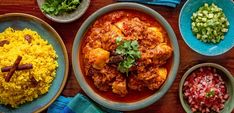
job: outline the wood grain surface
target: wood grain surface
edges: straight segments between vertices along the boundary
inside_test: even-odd
[[[179,43],[180,51],[180,66],[178,71],[177,76],[172,86],[166,94],[161,99],[150,106],[140,110],[136,111],[132,111],[132,113],[183,113],[185,112],[182,107],[180,103],[178,93],[179,83],[183,75],[187,69],[196,64],[203,62],[210,62],[217,63],[225,67],[234,75],[234,49],[232,49],[226,53],[222,55],[213,57],[209,57],[203,56],[195,52],[188,47],[183,40],[179,31],[178,23],[178,19],[181,8],[186,0],[182,0],[180,5],[175,8],[166,7],[162,6],[153,6],[147,5],[161,14],[170,24],[176,34]],[[85,14],[79,19],[71,23],[63,24],[53,22],[45,17],[41,12],[37,5],[36,0],[0,0],[0,14],[11,13],[25,13],[33,15],[40,18],[48,23],[59,33],[63,40],[66,46],[68,52],[70,67],[68,80],[64,89],[61,95],[66,96],[73,96],[80,92],[83,93],[83,92],[75,78],[72,66],[71,54],[73,41],[77,32],[79,28],[86,18],[96,11],[104,6],[116,2],[112,0],[91,0],[90,6]]]

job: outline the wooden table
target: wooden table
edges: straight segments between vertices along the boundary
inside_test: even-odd
[[[162,15],[170,24],[174,30],[176,34],[179,43],[180,49],[180,66],[178,71],[177,76],[172,86],[168,92],[161,99],[150,106],[141,110],[133,111],[134,113],[138,112],[139,113],[150,113],[154,112],[161,113],[181,113],[185,112],[182,107],[179,100],[178,92],[179,84],[180,80],[187,69],[195,64],[203,62],[212,62],[220,64],[225,67],[234,75],[234,49],[232,49],[226,53],[222,55],[214,57],[209,57],[203,56],[195,52],[188,47],[183,40],[179,31],[178,23],[178,19],[181,8],[186,0],[182,0],[181,4],[177,8],[172,8],[161,6],[149,6]],[[73,96],[80,92],[83,93],[81,88],[76,80],[72,67],[72,63],[71,58],[73,41],[77,32],[79,28],[86,18],[94,12],[102,7],[116,2],[112,0],[92,0],[89,8],[85,14],[79,19],[71,23],[66,24],[62,24],[53,22],[45,17],[41,12],[37,5],[36,0],[0,0],[0,14],[9,13],[25,13],[33,15],[38,17],[49,23],[61,36],[66,46],[68,52],[70,67],[68,80],[66,85],[61,95],[68,96]]]

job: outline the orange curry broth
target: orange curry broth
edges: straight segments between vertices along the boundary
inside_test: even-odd
[[[80,49],[80,53],[78,53],[80,56],[80,62],[81,70],[84,76],[86,81],[93,90],[94,91],[101,96],[107,99],[118,102],[135,102],[146,98],[154,94],[157,90],[150,90],[147,88],[146,88],[141,91],[137,91],[128,89],[128,93],[126,96],[122,97],[117,94],[113,93],[112,90],[106,91],[101,91],[97,88],[94,85],[92,77],[88,76],[85,76],[84,61],[83,59],[84,57],[81,50]],[[149,15],[143,13],[138,11],[132,10],[116,10],[119,11],[123,11],[130,14],[127,16],[131,18],[136,17],[140,18],[139,19],[151,24],[152,26],[159,27],[163,28],[164,32],[166,30],[160,25],[158,21]],[[79,49],[85,48],[84,47],[87,42],[84,40],[88,37],[86,36],[89,36],[91,27],[90,27],[87,32],[84,36],[81,41],[81,45]],[[172,61],[173,53],[171,58],[168,59],[166,64],[162,65],[164,67],[167,69],[169,75],[169,71],[171,67]],[[171,46],[169,39],[167,33],[165,37],[167,44]],[[105,15],[103,15],[96,20],[97,21],[106,21],[104,20],[109,18],[102,19],[104,18],[101,18]],[[112,12],[105,14],[106,15],[116,11],[112,11]],[[168,78],[168,75],[167,76]],[[162,85],[163,87],[163,84]]]

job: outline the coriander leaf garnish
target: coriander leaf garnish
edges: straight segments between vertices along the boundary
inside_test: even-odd
[[[119,45],[122,39],[121,37],[117,37],[116,40],[117,45]]]
[[[214,96],[215,94],[214,90],[210,90],[210,91],[206,93],[206,97],[209,98]]]
[[[116,43],[118,47],[116,49],[116,54],[122,55],[124,58],[124,60],[118,64],[118,70],[123,73],[126,73],[127,77],[128,75],[129,69],[134,65],[137,59],[141,58],[141,54],[139,50],[138,51],[139,45],[137,41],[137,40],[132,41],[126,40],[122,41],[122,39],[123,38],[119,37],[117,38],[116,39]]]
[[[42,6],[41,8],[43,12],[44,12],[51,15],[59,15],[63,13],[68,12],[68,13],[75,10],[78,6],[80,4],[80,0],[45,0],[45,2]]]

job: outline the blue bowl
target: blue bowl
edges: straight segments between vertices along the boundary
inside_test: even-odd
[[[180,13],[179,20],[179,28],[182,36],[187,45],[196,52],[206,56],[213,56],[220,55],[226,52],[231,49],[234,45],[234,18],[233,20],[234,14],[234,2],[231,0],[188,0],[184,5]],[[204,5],[204,3],[208,3],[209,4],[213,3],[217,5],[219,7],[223,9],[223,11],[227,18],[230,24],[229,29],[229,30],[225,35],[224,40],[217,44],[210,44],[202,42],[201,41],[197,39],[195,35],[193,35],[191,25],[191,18],[192,14],[198,10],[199,8],[200,7]]]
[[[72,55],[72,64],[73,68],[76,78],[84,92],[93,100],[103,106],[111,109],[123,111],[128,111],[135,110],[143,108],[152,104],[158,100],[168,91],[176,77],[176,74],[179,66],[180,54],[177,39],[172,28],[171,27],[168,23],[160,14],[146,6],[135,3],[128,3],[124,2],[126,3],[117,3],[106,6],[100,9],[87,18],[78,31],[73,44]],[[148,97],[139,101],[126,103],[127,102],[118,102],[107,99],[101,96],[94,91],[89,85],[86,81],[82,72],[81,73],[80,58],[80,51],[81,41],[83,37],[84,37],[87,30],[93,23],[96,19],[112,11],[117,10],[121,10],[123,9],[127,9],[134,10],[145,13],[155,18],[165,29],[169,37],[173,50],[172,62],[168,76],[166,80],[159,90],[155,91],[155,93]]]
[[[66,49],[64,44],[61,38],[57,32],[48,24],[42,20],[38,18],[31,15],[20,13],[10,13],[8,14],[0,15],[0,32],[3,32],[6,28],[11,27],[11,28],[21,30],[25,28],[29,28],[33,30],[38,32],[38,33],[43,39],[48,41],[48,43],[52,45],[55,50],[58,57],[57,61],[59,66],[56,71],[56,76],[52,83],[52,84],[48,92],[48,93],[45,94],[34,100],[30,102],[28,102],[19,106],[19,108],[13,108],[5,106],[0,104],[0,112],[9,113],[24,113],[41,112],[54,102],[57,97],[59,96],[63,89],[65,85],[67,79],[69,66],[68,65],[68,57]]]

